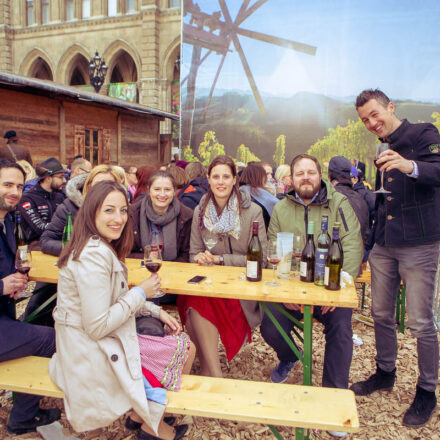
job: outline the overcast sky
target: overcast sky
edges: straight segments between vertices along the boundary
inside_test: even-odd
[[[358,0],[333,1],[325,0],[269,0],[242,24],[243,28],[311,45],[317,47],[316,55],[312,56],[240,36],[241,43],[260,92],[278,95],[289,96],[301,91],[309,91],[336,97],[356,96],[363,88],[380,87],[393,99],[407,99],[440,102],[440,0],[371,0],[367,2]],[[250,90],[240,59],[231,43],[232,53],[228,54],[217,84],[217,88]],[[210,87],[221,58],[218,54],[211,54],[199,70],[197,87]],[[195,0],[203,12],[210,13],[221,10],[217,0]],[[191,58],[192,46],[183,44],[182,76],[187,75]],[[234,21],[242,0],[225,0]],[[188,15],[183,20],[188,23]]]

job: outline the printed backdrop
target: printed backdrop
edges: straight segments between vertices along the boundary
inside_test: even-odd
[[[362,125],[353,106],[356,95],[365,88],[380,88],[396,103],[398,116],[413,121],[430,121],[440,128],[440,33],[437,26],[440,21],[440,2],[436,0],[372,0],[368,2],[331,2],[325,0],[184,0],[181,78],[182,106],[181,147],[187,160],[200,160],[206,164],[216,155],[224,152],[241,161],[264,160],[274,164],[289,163],[296,153],[307,152],[316,155],[324,165],[334,154],[342,154],[349,158],[359,158],[367,163],[367,178],[373,170],[372,161],[376,140]]]

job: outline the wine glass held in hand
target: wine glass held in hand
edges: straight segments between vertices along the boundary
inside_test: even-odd
[[[160,248],[158,244],[156,245],[146,245],[144,249],[144,264],[147,269],[150,273],[157,273],[162,265],[162,257]],[[165,292],[163,290],[159,290],[152,298],[158,298],[164,296]]]
[[[203,241],[205,245],[209,252],[215,247],[218,241],[218,237],[216,233],[206,230],[203,235]],[[207,265],[212,265],[213,263],[209,264]]]
[[[375,166],[379,169],[383,164],[383,163],[378,164],[377,161],[381,153],[382,153],[390,148],[388,143],[382,143],[377,145],[376,155],[374,161]],[[391,192],[385,189],[383,185],[384,179],[384,171],[380,171],[381,177],[381,185],[379,189],[379,190],[374,191],[374,193],[379,194],[384,194],[391,193]]]
[[[24,274],[28,274],[31,268],[32,259],[32,255],[27,245],[17,247],[15,262],[15,268],[17,272]],[[15,298],[20,298],[28,296],[26,291],[21,291]]]
[[[276,267],[279,263],[281,260],[281,251],[282,250],[278,249],[277,242],[277,240],[269,240],[268,243],[268,247],[267,256],[268,262],[273,266],[272,280],[269,282],[264,283],[269,286],[275,287],[280,286],[280,283],[276,282],[275,277],[275,271]]]

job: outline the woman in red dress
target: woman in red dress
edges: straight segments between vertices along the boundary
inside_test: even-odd
[[[252,235],[252,221],[260,221],[259,236],[263,250],[266,249],[266,232],[261,208],[253,202],[247,192],[238,190],[236,166],[229,156],[217,156],[208,167],[209,189],[195,209],[191,228],[190,261],[203,265],[211,264],[237,266],[246,266],[247,249]],[[245,343],[250,341],[251,329],[260,324],[262,313],[257,302],[231,299],[212,298],[180,295],[177,301],[180,317],[197,349],[200,362],[202,375],[218,377],[222,376],[218,346],[219,336],[225,348],[228,361],[234,357]],[[212,243],[207,239],[214,237]]]

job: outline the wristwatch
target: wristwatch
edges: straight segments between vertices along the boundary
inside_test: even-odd
[[[224,260],[223,256],[219,256],[219,265],[225,266],[224,265]]]

